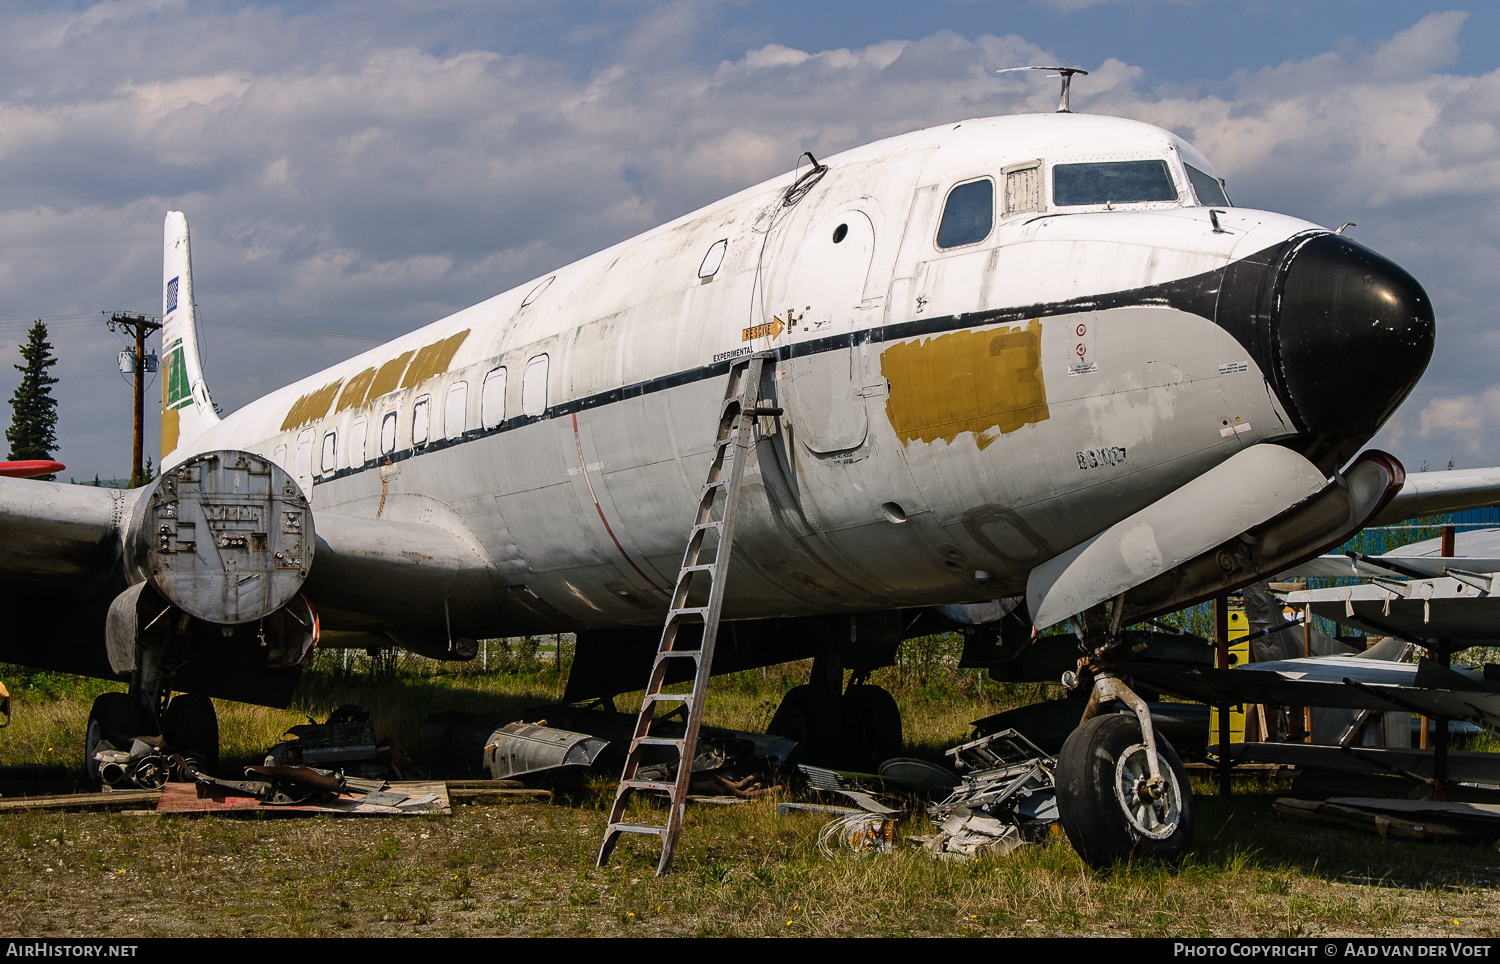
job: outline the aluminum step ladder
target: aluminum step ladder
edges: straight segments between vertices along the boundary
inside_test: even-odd
[[[681,831],[703,705],[710,674],[732,544],[737,503],[745,465],[753,450],[755,418],[763,415],[780,416],[781,408],[758,408],[759,388],[763,367],[773,353],[750,354],[732,362],[721,411],[712,464],[704,484],[627,757],[596,864],[604,868],[622,833],[658,835],[662,846],[657,872],[658,877],[670,871]],[[630,797],[634,791],[667,791],[670,795],[669,815],[665,825],[628,823],[623,819]],[[679,758],[675,783],[637,778],[645,750],[657,746],[674,747]],[[663,702],[677,702],[686,708],[686,728],[680,737],[653,735],[656,706]],[[696,674],[691,694],[662,693],[668,669],[681,660],[691,660]],[[677,649],[681,627],[696,623],[703,625],[702,644],[696,649]],[[704,580],[710,585],[706,604],[690,606],[689,589],[699,598]]]

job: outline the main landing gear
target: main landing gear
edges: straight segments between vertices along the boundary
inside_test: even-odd
[[[798,741],[801,750],[800,763],[870,772],[883,761],[898,754],[902,745],[901,715],[893,697],[885,689],[865,683],[859,674],[843,689],[843,667],[836,651],[815,658],[811,682],[793,688],[783,698],[768,728],[768,733]]]
[[[159,789],[169,777],[177,755],[190,762],[196,771],[211,772],[218,767],[219,733],[215,708],[209,698],[194,694],[178,694],[159,714],[147,712],[135,694],[114,692],[98,696],[91,707],[85,737],[85,784],[91,789]]]

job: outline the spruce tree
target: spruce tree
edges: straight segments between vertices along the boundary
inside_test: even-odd
[[[51,460],[57,447],[55,432],[57,418],[56,401],[51,394],[51,387],[59,381],[46,371],[58,362],[47,339],[47,328],[39,318],[30,328],[27,340],[20,349],[24,364],[14,366],[23,376],[12,397],[12,423],[6,433],[10,460]]]

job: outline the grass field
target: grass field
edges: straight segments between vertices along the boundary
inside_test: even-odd
[[[0,814],[0,838],[10,859],[0,863],[0,932],[23,936],[604,935],[1343,935],[1486,936],[1500,934],[1500,861],[1490,845],[1406,843],[1273,815],[1269,804],[1285,787],[1244,782],[1227,802],[1198,787],[1196,848],[1180,867],[1135,866],[1090,873],[1065,844],[966,863],[938,862],[918,852],[827,858],[816,848],[820,817],[778,814],[771,798],[731,807],[691,807],[674,875],[654,878],[655,850],[644,840],[623,843],[610,868],[592,867],[613,782],[602,778],[558,793],[553,802],[462,807],[453,816],[382,819],[196,818],[35,811]],[[322,654],[287,712],[220,703],[225,762],[255,762],[286,728],[352,701],[370,709],[378,731],[414,749],[420,720],[438,709],[513,711],[559,698],[558,668],[521,644],[497,660],[492,672],[435,673],[432,664],[358,664],[346,673],[338,654]],[[875,679],[895,694],[907,721],[908,753],[932,757],[968,734],[968,721],[1042,696],[1040,688],[1004,686],[952,666],[952,642],[939,639],[905,649],[902,662]],[[0,734],[0,763],[58,762],[77,768],[88,704],[104,684],[18,671],[4,678],[15,696],[15,722]],[[797,665],[716,679],[706,710],[710,723],[745,728],[763,727],[781,694],[808,672]],[[925,819],[912,818],[902,831],[928,833]]]

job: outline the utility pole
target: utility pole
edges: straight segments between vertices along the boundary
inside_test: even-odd
[[[114,312],[109,316],[107,327],[112,331],[123,329],[129,330],[134,336],[134,353],[122,352],[120,360],[122,373],[134,375],[134,407],[133,452],[131,487],[142,486],[146,482],[143,464],[143,438],[145,378],[149,371],[156,371],[155,356],[147,356],[145,349],[145,338],[162,327],[161,321],[154,317],[126,312]]]

